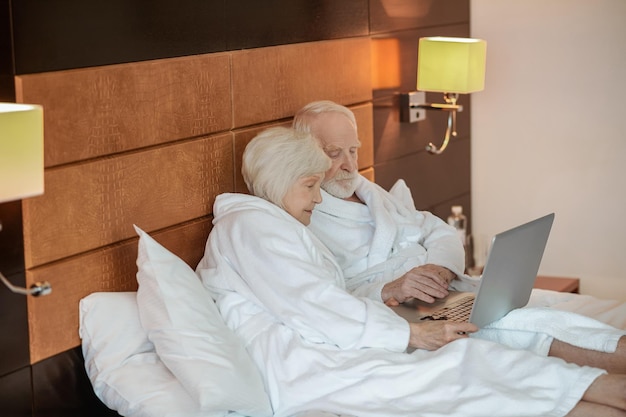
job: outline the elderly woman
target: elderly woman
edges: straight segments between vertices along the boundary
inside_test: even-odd
[[[321,201],[320,184],[331,162],[312,136],[286,128],[270,128],[251,141],[244,151],[242,173],[251,195],[224,194],[217,197],[214,208],[214,225],[197,271],[214,298],[226,322],[242,339],[264,378],[277,417],[286,416],[313,409],[357,415],[361,417],[376,416],[558,416],[582,414],[626,416],[626,400],[620,390],[626,385],[626,376],[606,373],[600,369],[567,364],[561,360],[505,347],[497,343],[471,338],[467,334],[477,330],[473,324],[444,322],[408,323],[379,301],[355,297],[346,291],[342,271],[329,251],[307,228],[315,205]],[[418,348],[411,353],[405,353],[408,347]]]

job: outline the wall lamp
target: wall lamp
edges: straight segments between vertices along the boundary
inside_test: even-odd
[[[417,84],[417,91],[400,94],[400,121],[411,123],[424,120],[426,116],[426,110],[436,110],[449,112],[446,132],[443,143],[439,148],[431,142],[425,149],[432,154],[441,154],[447,147],[451,136],[457,136],[456,127],[456,113],[462,111],[462,106],[457,104],[459,94],[466,94],[483,90],[484,86],[486,55],[486,44],[484,40],[468,38],[436,37],[419,38],[418,55]],[[443,103],[425,103],[425,92],[443,92]]]
[[[43,194],[44,188],[43,126],[43,110],[41,106],[35,105],[8,103],[0,103],[0,203],[22,199]],[[52,286],[47,282],[39,282],[28,288],[15,287],[0,271],[0,280],[14,293],[37,296],[49,294]],[[2,230],[2,224],[0,218],[0,233]]]

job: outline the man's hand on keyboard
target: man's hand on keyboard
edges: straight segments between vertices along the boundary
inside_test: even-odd
[[[431,264],[427,264],[412,269],[401,277],[385,285],[382,290],[381,295],[382,299],[386,304],[391,306],[408,301],[414,298],[429,303],[433,303],[436,299],[440,299],[447,296],[449,283],[457,276],[446,268]]]

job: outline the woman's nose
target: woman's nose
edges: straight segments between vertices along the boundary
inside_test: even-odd
[[[314,195],[314,200],[313,198],[314,203],[318,204],[322,202],[321,188],[319,187],[318,186]]]

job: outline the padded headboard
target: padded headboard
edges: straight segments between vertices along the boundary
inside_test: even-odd
[[[295,111],[308,102],[320,99],[329,99],[351,107],[356,114],[363,147],[359,155],[360,169],[373,180],[372,95],[370,68],[370,38],[362,37],[254,49],[19,76],[16,80],[18,102],[42,104],[44,108],[45,149],[45,195],[23,201],[24,243],[27,287],[38,281],[49,281],[54,289],[50,295],[28,299],[31,364],[38,362],[79,345],[78,326],[78,301],[95,291],[124,291],[136,289],[136,236],[132,226],[136,224],[194,267],[201,257],[211,225],[212,204],[216,195],[225,192],[246,192],[240,173],[241,154],[246,144],[257,132],[271,125],[289,124]]]

